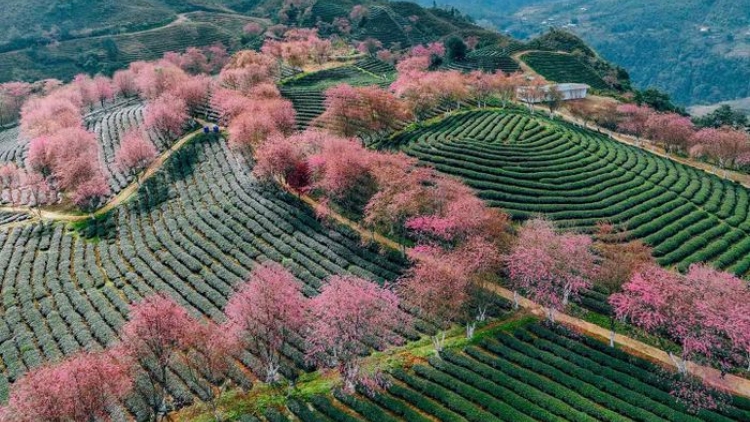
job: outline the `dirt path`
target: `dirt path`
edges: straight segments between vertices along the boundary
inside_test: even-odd
[[[708,384],[720,389],[729,391],[736,395],[750,397],[750,380],[732,375],[727,375],[722,379],[718,370],[695,364],[689,362],[687,366],[690,373],[703,379]],[[647,358],[669,368],[677,369],[667,352],[620,334],[615,334],[615,343],[630,353]],[[609,341],[610,331],[595,324],[584,321],[563,313],[555,313],[555,320],[578,331],[599,339],[605,342]],[[520,306],[528,309],[537,316],[546,317],[546,310],[540,305],[520,296],[519,301]],[[491,285],[490,289],[500,296],[512,301],[514,296],[512,292],[497,285]]]
[[[736,395],[750,397],[750,380],[732,375],[727,375],[722,379],[718,370],[691,363],[687,363],[688,371],[714,387],[728,391]],[[629,352],[644,357],[672,369],[677,369],[667,352],[634,339],[617,333],[614,342]],[[563,313],[555,313],[556,321],[576,330],[604,341],[609,341],[610,333],[608,329],[599,326]],[[329,211],[328,217],[355,230],[363,238],[373,240],[386,247],[396,250],[402,249],[397,243],[381,235],[368,231],[356,222],[336,213]],[[541,305],[519,296],[519,305],[530,310],[534,314],[544,318],[547,314],[546,310]],[[513,292],[498,285],[491,285],[489,289],[501,297],[513,301]],[[303,194],[300,198],[315,209],[321,206],[314,199]],[[293,195],[298,193],[289,190]]]
[[[514,54],[510,57],[515,60],[519,65],[524,74],[528,74],[534,76],[541,76],[537,72],[532,69],[525,61],[523,61],[521,57],[526,54],[537,50],[527,50],[521,51]]]
[[[29,214],[31,219],[7,224],[2,226],[3,228],[19,226],[36,222],[38,219],[47,220],[52,220],[64,222],[70,222],[83,221],[91,217],[87,214],[68,212],[52,211],[42,208],[41,210],[33,209],[27,206],[19,207],[0,207],[0,212],[21,213]],[[140,184],[152,177],[162,168],[164,164],[174,153],[203,132],[203,128],[201,128],[189,133],[181,138],[159,156],[144,170],[139,175]],[[125,202],[135,195],[140,186],[134,181],[112,198],[102,207],[93,213],[96,216],[100,216],[112,210]],[[201,120],[196,120],[203,126],[209,124]]]

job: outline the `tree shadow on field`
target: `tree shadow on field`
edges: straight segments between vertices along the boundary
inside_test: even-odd
[[[202,148],[199,143],[203,141],[203,136],[201,136],[184,145],[181,149],[174,152],[164,164],[163,168],[157,173],[143,183],[138,191],[138,201],[136,206],[139,211],[147,213],[156,208],[178,193],[171,189],[175,183],[188,179],[195,173],[197,165],[201,158]]]
[[[83,239],[96,242],[113,240],[116,236],[117,230],[117,222],[114,216],[115,212],[113,210],[105,213],[97,215],[96,218],[79,221],[71,224],[72,229]]]
[[[136,209],[144,213],[147,213],[167,201],[170,197],[170,178],[160,171],[142,184],[138,192],[138,196],[136,205]]]
[[[203,137],[199,137],[194,140],[186,144],[171,156],[164,165],[163,171],[167,178],[168,182],[180,181],[189,178],[195,171],[196,165],[200,158],[202,148],[199,144],[203,139]]]

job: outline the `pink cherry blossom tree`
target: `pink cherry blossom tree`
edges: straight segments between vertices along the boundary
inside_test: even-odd
[[[389,50],[383,49],[376,52],[376,58],[381,61],[393,65],[395,65],[400,56]]]
[[[255,153],[256,163],[252,172],[260,179],[266,181],[274,181],[278,180],[301,192],[309,189],[311,181],[311,171],[306,157],[316,141],[314,132],[305,132],[289,137],[278,135],[273,136],[256,148]]]
[[[123,136],[121,144],[115,156],[115,161],[119,169],[131,175],[135,178],[137,184],[140,186],[139,174],[151,164],[157,156],[158,152],[153,144],[144,134],[137,131],[130,131]]]
[[[96,98],[99,102],[102,108],[104,106],[106,101],[110,101],[114,98],[115,94],[115,89],[112,81],[108,78],[101,75],[97,75],[92,81],[94,92]]]
[[[26,164],[29,169],[40,174],[45,177],[51,176],[55,160],[54,155],[54,149],[49,137],[43,136],[32,139],[29,144],[29,148],[27,156]]]
[[[13,385],[5,413],[6,419],[18,422],[55,421],[109,421],[114,420],[109,412],[123,401],[133,391],[133,381],[121,357],[110,351],[104,352],[80,352],[58,363],[45,365],[32,370]]]
[[[51,170],[57,184],[62,190],[73,191],[79,186],[95,176],[103,174],[101,161],[99,157],[99,145],[94,134],[79,127],[59,130],[55,135],[51,136],[49,142],[52,149],[53,162]]]
[[[325,138],[308,159],[313,179],[313,189],[319,191],[324,201],[331,201],[353,212],[359,213],[375,192],[377,188],[372,170],[374,161],[377,157],[376,153],[366,149],[359,143],[351,139],[342,138],[331,135]]]
[[[239,92],[231,89],[219,88],[213,92],[211,99],[211,106],[219,115],[219,120],[222,124],[227,125],[235,118],[247,110],[253,108],[252,99]]]
[[[4,194],[7,190],[7,198],[14,207],[16,203],[16,199],[20,185],[22,176],[22,172],[15,163],[10,162],[3,165],[0,169],[0,196],[6,197]]]
[[[527,221],[519,231],[517,240],[506,259],[509,281],[515,292],[521,290],[527,293],[531,299],[547,308],[549,321],[554,322],[555,312],[564,309],[571,299],[575,298],[580,291],[589,287],[596,271],[596,258],[591,249],[592,242],[589,237],[582,235],[556,233],[554,226],[549,221],[537,219]]]
[[[46,97],[38,97],[32,98],[26,102],[22,108],[21,115],[21,131],[24,136],[30,139],[46,135],[49,136],[63,129],[82,126],[82,119],[80,107],[74,98],[64,95],[56,93]]]
[[[228,389],[231,380],[229,374],[235,364],[235,357],[242,349],[237,337],[227,334],[233,331],[227,324],[218,324],[211,321],[198,322],[194,321],[189,327],[188,348],[181,356],[181,361],[187,369],[191,383],[199,390],[198,398],[208,406],[217,422],[222,422],[225,416],[219,406],[219,400]]]
[[[465,306],[469,299],[470,276],[469,270],[456,260],[457,256],[448,254],[444,250],[434,247],[422,247],[413,251],[411,255],[415,263],[398,283],[399,293],[406,303],[417,308],[421,316],[435,323],[438,328],[436,334],[431,337],[435,351],[439,355],[443,350],[446,333],[445,329],[453,322],[463,315]]]
[[[322,288],[320,294],[311,300],[310,309],[310,327],[308,339],[307,356],[309,361],[321,367],[337,368],[343,380],[345,391],[352,392],[359,381],[367,376],[362,372],[360,356],[370,351],[372,341],[375,347],[383,347],[388,342],[397,342],[401,340],[394,335],[394,330],[408,323],[408,315],[400,310],[398,296],[390,290],[367,280],[353,276],[332,276]]]
[[[647,106],[640,106],[633,104],[625,104],[618,107],[617,111],[621,118],[618,129],[628,134],[635,136],[638,140],[646,134],[648,118],[655,112]]]
[[[275,263],[266,263],[255,268],[246,283],[230,298],[225,311],[228,319],[235,326],[242,341],[258,354],[265,368],[265,377],[267,384],[279,381],[279,372],[282,362],[282,349],[289,340],[300,333],[305,324],[307,303],[300,290],[301,284],[288,270]]]
[[[658,113],[650,115],[646,122],[646,135],[651,139],[663,144],[668,152],[683,151],[687,151],[688,145],[695,132],[695,128],[690,118],[673,113]]]
[[[188,119],[187,106],[186,101],[169,93],[161,96],[149,102],[146,108],[144,123],[145,128],[156,131],[159,135],[166,139],[173,139],[180,136]]]
[[[85,74],[77,74],[70,85],[77,90],[84,104],[87,108],[92,109],[99,101],[96,85],[91,77]]]
[[[707,128],[699,131],[694,134],[691,141],[693,146],[690,150],[691,155],[696,156],[704,156],[716,162],[722,169],[734,167],[738,159],[750,152],[750,139],[745,132],[727,128],[716,129],[712,128]]]
[[[209,70],[211,74],[215,74],[219,72],[229,62],[230,58],[227,48],[220,42],[218,42],[205,49],[205,51],[209,61]]]
[[[133,71],[129,69],[121,70],[114,73],[112,81],[115,94],[121,96],[128,98],[128,97],[132,97],[138,94],[138,87],[136,83],[135,75]]]
[[[166,386],[169,367],[177,361],[181,351],[190,345],[190,331],[196,322],[186,310],[164,294],[157,294],[131,306],[129,320],[122,328],[122,348],[137,363],[132,367],[138,377],[136,384],[138,392],[144,397],[154,418],[157,419],[170,410],[168,404],[168,393]]]
[[[254,36],[258,36],[262,34],[265,30],[263,26],[256,22],[251,22],[249,23],[243,27],[243,32],[248,35]]]
[[[40,218],[41,218],[41,205],[52,202],[56,195],[55,191],[48,185],[46,178],[39,173],[38,172],[26,172],[22,173],[21,184],[22,188],[28,191],[31,197],[29,205],[36,208]]]
[[[252,155],[253,150],[267,139],[280,133],[275,123],[276,123],[268,113],[260,113],[247,111],[232,119],[228,127],[228,145],[234,150],[248,157]]]
[[[347,137],[351,137],[397,129],[399,125],[413,117],[405,104],[390,93],[375,87],[353,87],[347,84],[343,84],[328,89],[325,93],[326,97],[325,103],[326,111],[314,121],[314,125],[322,126],[336,134]]]
[[[20,82],[8,82],[0,85],[0,125],[4,125],[16,121],[20,118],[20,114],[21,108],[25,100],[31,95],[32,89],[31,84]]]
[[[189,77],[188,75],[176,65],[165,60],[157,62],[138,62],[131,64],[130,68],[135,74],[135,81],[138,91],[142,98],[152,100],[156,99],[166,93],[174,90]]]
[[[358,26],[362,23],[363,20],[369,17],[370,13],[369,9],[365,6],[360,4],[354,6],[350,12],[349,17],[352,23]]]
[[[208,58],[203,50],[195,47],[190,47],[181,55],[179,66],[185,71],[193,75],[196,75],[209,72],[212,68],[209,64]]]
[[[75,187],[72,198],[74,203],[82,210],[89,213],[92,219],[94,218],[93,212],[102,206],[111,192],[110,187],[104,175],[99,173],[84,181]]]
[[[173,94],[184,101],[187,107],[189,114],[194,114],[203,106],[207,105],[209,96],[213,85],[213,80],[210,76],[204,75],[196,75],[188,78],[171,92]]]
[[[374,57],[376,53],[383,48],[382,42],[374,38],[368,38],[360,42],[357,46],[357,50],[363,54],[367,54]]]
[[[685,276],[654,266],[649,266],[636,272],[620,293],[610,296],[610,302],[618,316],[652,333],[665,333],[682,347],[682,354],[679,358],[670,353],[671,358],[681,374],[687,373],[687,361],[698,358],[725,371],[734,365],[730,351],[746,350],[744,340],[748,334],[747,314],[750,310],[750,295],[746,282],[733,276],[702,265],[693,265]]]
[[[327,39],[323,39],[316,37],[308,40],[309,46],[309,53],[312,59],[316,64],[321,65],[328,62],[332,56],[333,45],[331,41]]]
[[[434,42],[426,45],[418,45],[413,48],[412,49],[410,54],[413,56],[424,57],[436,57],[441,58],[445,56],[446,52],[446,48],[442,42]]]
[[[219,76],[220,84],[231,89],[247,92],[251,88],[256,85],[263,83],[274,83],[275,79],[279,76],[280,69],[277,60],[271,55],[260,53],[250,50],[246,50],[236,53],[227,65],[221,72]]]

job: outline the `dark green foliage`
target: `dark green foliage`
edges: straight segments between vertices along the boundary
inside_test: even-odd
[[[520,328],[512,335],[505,333],[481,341],[479,346],[470,346],[465,350],[444,352],[441,359],[431,358],[428,365],[416,365],[409,370],[399,369],[392,370],[393,380],[387,391],[371,397],[363,394],[348,397],[339,392],[334,393],[335,399],[316,396],[311,401],[314,411],[297,401],[290,402],[290,409],[303,421],[319,421],[318,413],[336,421],[365,420],[379,422],[392,422],[396,420],[425,421],[427,415],[443,421],[561,421],[592,422],[599,421],[622,422],[631,421],[718,422],[745,421],[749,416],[744,399],[736,399],[723,408],[713,411],[702,410],[694,416],[670,395],[673,376],[648,362],[631,356],[591,338],[574,334],[561,327],[551,327],[535,323]]]
[[[610,140],[596,133],[568,124],[530,116],[525,112],[475,111],[452,116],[439,122],[401,134],[385,142],[382,147],[396,147],[443,172],[460,177],[490,204],[504,209],[518,220],[541,213],[554,220],[563,228],[592,233],[597,222],[606,220],[625,229],[627,239],[639,238],[652,247],[659,263],[685,269],[693,262],[712,262],[722,268],[744,276],[750,269],[750,248],[749,191],[742,186]],[[584,297],[583,305],[603,313],[607,308],[600,298]]]
[[[525,54],[521,57],[526,63],[547,80],[561,83],[570,82],[587,84],[596,89],[603,90],[609,89],[609,87],[595,71],[586,64],[581,56],[560,53],[548,52],[531,52]]]
[[[675,112],[685,114],[684,108],[681,108],[672,103],[670,95],[655,88],[649,88],[641,91],[636,91],[634,99],[637,104],[642,105],[646,105],[657,111],[664,112]]]
[[[749,125],[748,116],[743,112],[735,110],[730,106],[725,104],[721,106],[712,112],[698,118],[692,119],[697,126],[704,127],[709,127],[718,128],[725,126],[736,128],[741,128]]]
[[[446,52],[447,58],[451,61],[460,61],[465,60],[468,48],[462,39],[458,37],[452,37],[445,41]]]
[[[548,32],[534,39],[528,45],[531,50],[564,51],[570,53],[574,53],[578,52],[589,57],[595,57],[596,53],[580,38],[572,33],[554,28],[550,28]]]

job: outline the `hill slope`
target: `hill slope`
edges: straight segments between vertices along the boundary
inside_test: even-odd
[[[750,14],[750,0],[719,0],[715,1],[689,0],[678,2],[649,2],[642,0],[575,0],[569,1],[547,0],[518,0],[509,2],[494,0],[442,0],[437,3],[453,5],[515,36],[523,38],[538,34],[550,27],[564,27],[580,35],[606,58],[632,70],[635,84],[641,87],[656,86],[668,92],[681,104],[710,103],[750,96]],[[420,0],[423,5],[433,4],[431,0]]]

